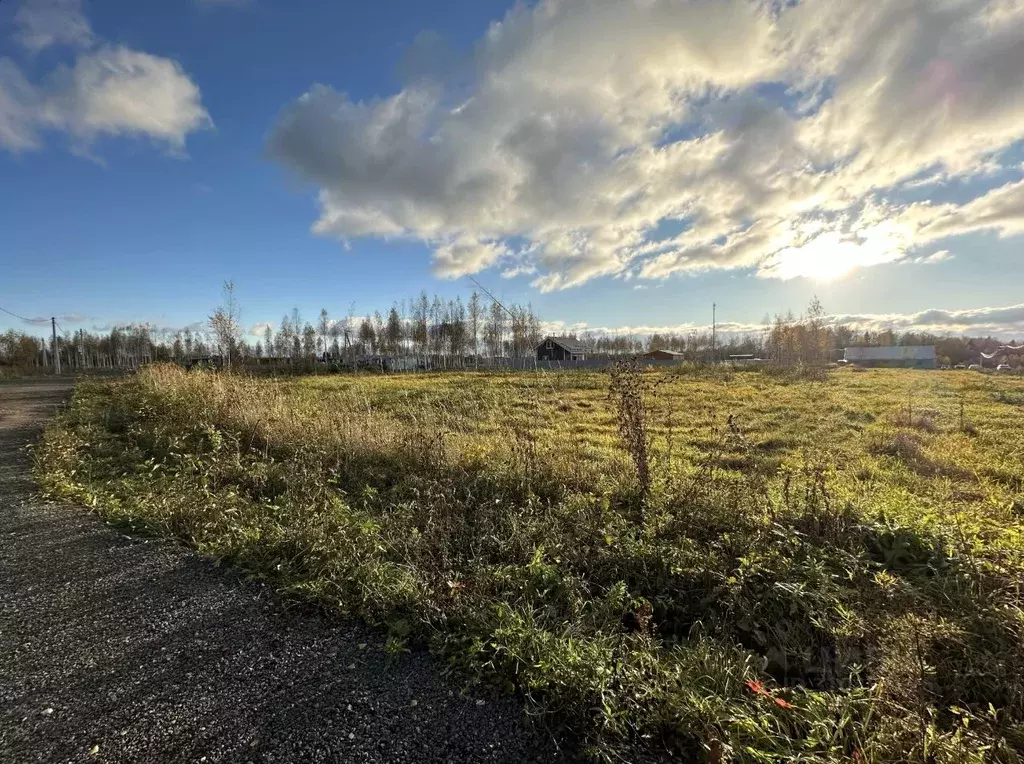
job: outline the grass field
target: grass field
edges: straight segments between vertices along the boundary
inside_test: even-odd
[[[366,618],[387,631],[394,659],[424,642],[450,662],[457,676],[515,694],[590,757],[630,761],[647,754],[711,761],[1019,761],[1024,749],[1024,380],[965,372],[837,371],[815,382],[758,372],[703,371],[341,376],[267,380],[153,367],[127,380],[82,383],[68,413],[48,431],[39,452],[38,479],[48,495],[93,506],[108,519],[142,531],[170,535],[275,581],[282,590]]]

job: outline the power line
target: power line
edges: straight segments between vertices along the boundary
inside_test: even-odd
[[[468,278],[479,288],[512,319],[513,331],[513,351],[516,355],[518,351],[518,345],[516,341],[516,335],[515,330],[517,321],[523,324],[522,319],[517,317],[513,312],[508,309],[488,290],[475,278],[469,274]]]
[[[39,323],[39,322],[24,317],[10,311],[0,306],[0,311],[19,319],[28,323]]]
[[[59,326],[62,333],[66,333],[64,329],[60,326],[55,317],[51,318],[53,330],[53,356],[55,368],[58,374],[60,373],[60,352],[56,334],[56,331]],[[44,321],[29,319],[6,309],[0,306],[0,311],[26,323],[37,325],[46,322]]]
[[[496,304],[515,321],[517,320],[516,316],[510,311],[488,290],[476,279],[471,275],[467,277],[488,296]]]
[[[36,325],[43,325],[46,323],[46,319],[30,319],[8,310],[0,305],[0,311],[29,324]],[[67,333],[67,330],[63,329],[59,322],[53,319],[59,329],[63,333]]]

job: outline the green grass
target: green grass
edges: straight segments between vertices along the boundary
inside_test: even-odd
[[[1024,540],[1024,380],[967,373],[841,370],[818,382],[720,370],[624,374],[615,397],[607,373],[440,374],[253,379],[155,366],[128,380],[81,383],[68,413],[48,430],[39,452],[38,480],[49,495],[95,507],[104,517],[140,531],[169,535],[270,579],[289,595],[307,597],[380,625],[396,658],[412,643],[428,643],[461,677],[514,693],[591,757],[630,760],[639,750],[709,761],[1017,761],[1024,750]],[[639,408],[643,431],[624,448],[619,405],[625,393]],[[635,456],[643,447],[652,477],[648,491],[638,481]]]

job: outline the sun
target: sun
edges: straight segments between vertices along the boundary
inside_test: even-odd
[[[798,247],[788,247],[773,254],[760,268],[760,275],[787,280],[801,277],[820,282],[831,282],[841,279],[857,268],[889,262],[899,258],[902,251],[884,236],[875,235],[878,231],[852,238],[835,231],[821,233]]]

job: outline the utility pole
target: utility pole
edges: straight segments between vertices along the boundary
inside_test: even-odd
[[[53,343],[54,363],[55,373],[59,375],[61,373],[60,356],[58,344],[55,317],[51,317],[52,331]]]
[[[717,359],[716,327],[716,303],[713,303],[713,319],[712,342],[712,363]]]

